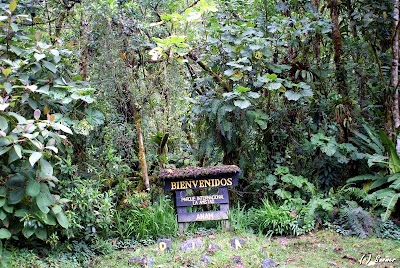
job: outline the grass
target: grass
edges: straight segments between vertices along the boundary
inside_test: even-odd
[[[244,232],[240,233],[235,233],[221,230],[212,232],[206,231],[183,235],[172,238],[171,252],[160,253],[156,243],[145,246],[136,244],[132,249],[116,250],[110,254],[99,256],[92,256],[89,267],[116,267],[120,268],[127,267],[147,267],[143,265],[129,263],[130,259],[137,257],[148,257],[152,259],[154,267],[160,268],[187,267],[239,268],[246,267],[261,267],[262,259],[271,258],[281,267],[294,267],[298,268],[305,267],[366,267],[365,262],[362,266],[358,263],[362,256],[371,254],[373,260],[378,256],[398,259],[392,264],[378,264],[374,267],[400,267],[400,241],[372,238],[362,239],[355,237],[344,237],[333,231],[325,230],[296,237],[265,237]],[[64,257],[51,255],[45,258],[39,258],[37,254],[22,249],[13,251],[10,267],[77,267],[78,263],[74,259],[69,260]],[[183,242],[189,239],[197,239],[202,241],[202,246],[197,249],[185,252],[180,249]],[[231,248],[230,242],[231,238],[241,238],[246,242],[242,247],[236,250]],[[206,250],[206,247],[211,244],[220,246],[222,250]],[[199,261],[206,256],[210,258],[212,262],[206,263]]]
[[[173,239],[172,250],[167,253],[160,253],[156,244],[146,247],[142,247],[134,251],[125,251],[117,252],[99,259],[94,263],[94,267],[132,267],[132,264],[128,264],[129,259],[140,256],[146,256],[152,258],[154,262],[154,267],[213,267],[217,268],[236,267],[261,267],[262,259],[271,258],[281,267],[340,267],[355,267],[358,263],[364,254],[371,254],[373,259],[377,256],[398,258],[393,267],[400,267],[400,241],[386,240],[376,238],[360,239],[356,237],[344,237],[332,231],[325,230],[293,238],[283,237],[276,237],[270,238],[246,233],[238,234],[227,232],[220,232],[211,234],[190,236],[201,240],[204,244],[201,248],[187,252],[180,251],[180,247],[183,241],[189,238],[185,236]],[[246,242],[241,249],[236,250],[231,248],[230,241],[234,237],[243,238]],[[221,250],[213,252],[208,252],[204,249],[211,243],[219,245]],[[210,256],[212,263],[204,264],[200,260],[204,256]],[[385,265],[377,265],[377,267],[385,267]]]

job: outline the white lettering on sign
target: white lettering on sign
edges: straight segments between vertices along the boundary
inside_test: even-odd
[[[232,186],[233,184],[233,179],[231,178],[224,178],[220,179],[207,179],[197,180],[179,181],[171,182],[171,190],[179,190],[197,188],[220,187],[218,186]]]
[[[198,215],[197,213],[196,220],[213,220],[214,218],[214,214],[212,213],[199,213]]]
[[[224,199],[224,195],[210,195],[208,196],[199,196],[185,197],[181,197],[181,202],[192,202],[192,205],[200,205],[215,204],[215,200],[222,200]]]

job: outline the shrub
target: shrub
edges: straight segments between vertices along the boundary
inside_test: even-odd
[[[338,233],[345,235],[356,235],[360,237],[360,238],[364,238],[371,235],[373,231],[372,227],[373,227],[374,220],[371,214],[360,207],[354,202],[349,201],[347,205],[342,206],[340,210],[339,218],[334,221],[333,225]]]
[[[76,177],[72,180],[63,182],[63,190],[65,197],[73,201],[68,204],[66,214],[70,222],[70,228],[66,232],[69,237],[78,237],[88,239],[98,235],[106,238],[111,236],[114,225],[114,219],[116,204],[114,198],[114,192],[110,190],[103,192],[102,185],[98,180],[90,179],[85,179],[80,177]]]
[[[271,235],[300,235],[310,231],[314,228],[314,221],[310,222],[304,222],[304,213],[302,216],[295,211],[291,211],[287,209],[287,207],[278,205],[265,199],[264,199],[260,208],[253,208],[249,210],[250,224],[251,228],[256,231],[260,233]]]
[[[355,235],[361,238],[365,238],[371,236],[375,236],[381,238],[387,238],[392,239],[399,240],[400,236],[400,227],[393,222],[389,220],[385,221],[373,215],[369,212],[360,207],[356,202],[352,201],[348,201],[347,204],[342,206],[340,210],[339,216],[330,226],[334,228],[338,233],[345,235]]]
[[[70,126],[75,122],[79,122],[78,118],[93,122],[89,117],[90,109],[85,110],[86,104],[94,101],[90,96],[94,90],[78,79],[72,79],[65,60],[69,53],[67,50],[60,50],[52,45],[45,43],[40,33],[34,31],[26,21],[27,16],[18,13],[16,1],[11,1],[9,5],[3,5],[0,11],[1,16],[0,34],[1,38],[0,53],[2,61],[2,72],[0,76],[1,93],[0,100],[0,171],[1,175],[0,198],[0,239],[19,238],[45,240],[60,227],[69,228],[69,223],[64,211],[64,207],[67,200],[58,194],[57,187],[59,173],[58,164],[63,162],[63,158],[66,153],[72,153],[71,144],[66,135],[73,135]],[[2,244],[0,240],[0,252]]]
[[[116,234],[123,239],[130,239],[143,240],[154,239],[162,237],[175,235],[178,229],[175,212],[171,200],[163,196],[151,205],[144,203],[124,209],[121,209],[117,212],[115,221],[116,225]]]

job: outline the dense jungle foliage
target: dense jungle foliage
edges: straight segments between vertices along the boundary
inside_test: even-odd
[[[399,0],[249,0],[18,0],[2,0],[0,6],[0,93],[0,254],[5,258],[10,247],[44,245],[54,247],[66,241],[79,252],[83,245],[101,254],[107,247],[109,239],[145,241],[177,233],[177,226],[170,196],[157,178],[159,169],[230,164],[238,165],[242,170],[238,186],[230,190],[232,205],[231,228],[271,234],[298,235],[320,228],[332,228],[340,233],[400,239],[400,165],[398,132],[400,124],[398,87],[399,35]]]

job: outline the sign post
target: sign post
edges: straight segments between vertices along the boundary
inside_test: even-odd
[[[159,178],[165,182],[165,190],[174,192],[175,200],[175,206],[177,214],[177,218],[180,232],[182,232],[188,222],[218,220],[224,220],[226,229],[229,229],[229,200],[228,187],[238,185],[238,177],[240,173],[240,169],[236,166],[232,165],[225,166],[205,167],[190,167],[179,169],[164,169],[160,171]],[[210,205],[218,205],[220,210],[213,210],[193,212],[188,212],[188,208],[192,208],[196,206],[208,206]],[[193,190],[190,192],[201,192],[198,194],[192,195],[188,195],[187,190]],[[213,189],[214,193],[210,193],[209,189]]]

